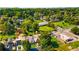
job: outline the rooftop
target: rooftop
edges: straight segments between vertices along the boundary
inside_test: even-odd
[[[41,26],[46,25],[49,23],[46,21],[44,22],[42,22],[37,25]]]

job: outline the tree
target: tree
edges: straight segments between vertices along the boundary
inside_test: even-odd
[[[42,49],[47,47],[51,45],[51,36],[48,34],[41,34],[40,38],[39,43]]]
[[[79,35],[79,28],[77,27],[72,28],[71,30],[74,34]]]
[[[8,21],[11,22],[13,23],[7,23],[6,21],[5,24],[6,28],[6,32],[9,36],[10,35],[14,34],[16,29],[15,30],[15,25],[14,27],[13,21]]]
[[[44,22],[41,20],[35,20],[32,25],[33,26],[34,32],[39,30],[39,28],[38,24],[41,22]]]
[[[21,26],[22,31],[25,33],[29,32],[30,28],[32,25],[32,21],[30,20],[25,19],[22,23]]]
[[[24,40],[26,41],[23,41],[23,47],[25,51],[29,51],[31,47],[31,46],[28,40]]]
[[[57,38],[53,36],[51,39],[51,42],[53,43],[51,43],[53,48],[58,48],[59,46]]]
[[[4,51],[5,49],[4,44],[0,43],[0,51]]]
[[[0,18],[0,31],[2,31],[2,34],[11,34],[15,33],[15,27],[13,21],[10,19],[6,20],[5,21],[3,17],[1,20]]]

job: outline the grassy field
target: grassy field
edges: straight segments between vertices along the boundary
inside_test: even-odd
[[[79,41],[76,41],[74,42],[68,44],[72,47],[72,49],[78,48],[79,46]]]
[[[56,27],[57,26],[64,28],[69,28],[74,26],[76,25],[73,25],[62,21],[60,22],[55,22],[53,23]]]

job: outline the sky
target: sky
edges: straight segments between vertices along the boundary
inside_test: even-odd
[[[43,8],[42,7],[44,8],[45,7],[50,7],[48,8],[55,7],[79,7],[79,0],[0,0],[0,7],[13,7],[26,8],[31,8],[29,7],[34,8],[39,7]]]

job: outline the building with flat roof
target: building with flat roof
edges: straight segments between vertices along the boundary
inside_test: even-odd
[[[42,26],[49,24],[48,23],[47,21],[46,21],[44,22],[42,22],[37,25]]]

